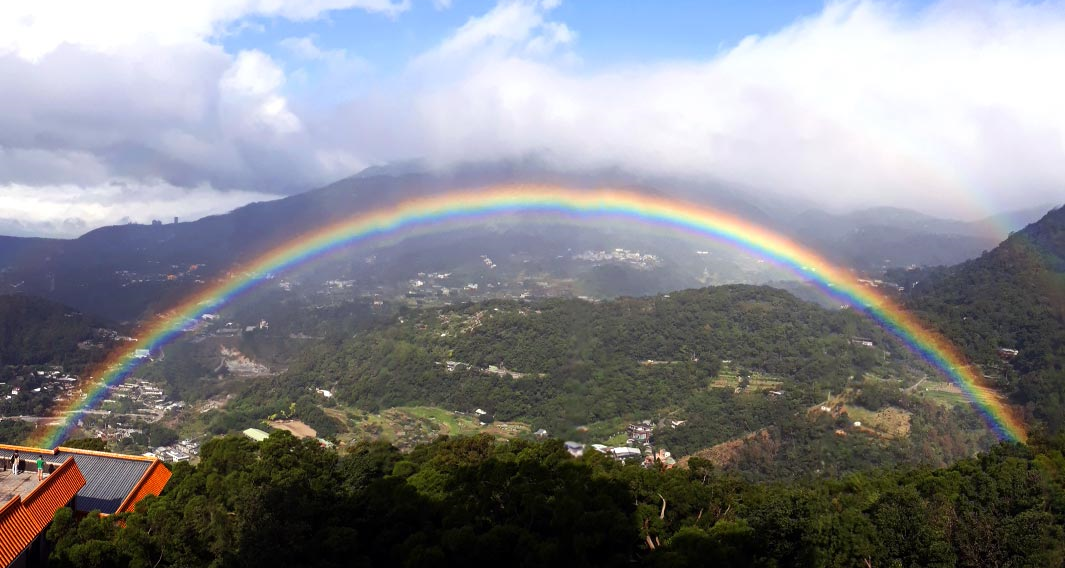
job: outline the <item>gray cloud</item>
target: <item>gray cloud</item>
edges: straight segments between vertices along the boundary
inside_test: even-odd
[[[316,94],[301,65],[318,64],[316,84],[333,86],[365,80],[370,64],[343,50],[321,50],[311,38],[289,38],[284,46],[302,57],[290,67],[257,50],[226,54],[212,35],[260,9],[255,3],[235,2],[231,11],[183,24],[181,33],[128,34],[113,42],[90,36],[61,43],[62,28],[40,41],[0,46],[0,199],[26,227],[57,226],[52,232],[68,234],[80,219],[92,227],[136,212],[174,210],[178,199],[190,200],[181,217],[224,211],[244,201],[311,188],[371,165],[418,157],[444,169],[455,163],[538,154],[564,168],[622,166],[638,172],[692,179],[715,178],[758,190],[792,194],[840,208],[868,205],[899,205],[962,218],[1065,199],[1065,75],[1065,7],[1060,3],[942,3],[913,16],[877,1],[830,4],[820,14],[763,37],[751,37],[711,58],[589,70],[579,59],[579,33],[554,16],[555,2],[507,1],[463,26],[398,72],[338,102]],[[279,17],[314,18],[335,3],[319,2],[305,12],[278,12]],[[407,5],[369,1],[354,3],[395,15]]]

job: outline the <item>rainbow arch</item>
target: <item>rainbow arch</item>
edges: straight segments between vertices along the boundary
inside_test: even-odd
[[[502,185],[411,199],[360,214],[303,235],[273,249],[229,272],[230,276],[194,294],[138,333],[138,341],[116,351],[90,376],[84,397],[69,402],[59,412],[66,415],[62,422],[45,430],[36,442],[51,447],[64,441],[86,410],[93,408],[105,397],[109,387],[122,383],[142,362],[132,356],[136,349],[156,349],[181,335],[190,321],[219,308],[272,274],[285,271],[353,243],[409,232],[436,230],[456,224],[481,222],[500,215],[520,213],[545,214],[580,220],[615,220],[681,231],[726,243],[767,259],[815,283],[820,289],[865,311],[962,390],[986,423],[1002,440],[1023,441],[1027,434],[1023,423],[971,367],[951,343],[876,290],[859,284],[853,275],[789,239],[736,216],[686,202],[624,190],[606,189],[583,190],[541,185]]]

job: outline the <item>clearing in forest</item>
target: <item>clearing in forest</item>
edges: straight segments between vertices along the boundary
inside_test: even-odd
[[[276,420],[267,422],[270,426],[276,429],[280,429],[289,431],[298,438],[316,438],[317,434],[316,430],[299,420]]]

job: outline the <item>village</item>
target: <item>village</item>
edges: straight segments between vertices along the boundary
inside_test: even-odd
[[[654,440],[654,432],[656,425],[651,419],[628,424],[624,430],[606,441],[619,441],[624,436],[624,445],[612,445],[600,443],[586,444],[573,441],[564,441],[564,447],[573,457],[581,457],[588,449],[604,454],[622,463],[637,463],[648,469],[658,467],[669,469],[675,466],[677,461],[666,448],[656,447]],[[665,419],[658,426],[668,425],[674,429],[684,422]],[[533,433],[537,439],[545,439],[550,435],[546,430],[540,429]]]

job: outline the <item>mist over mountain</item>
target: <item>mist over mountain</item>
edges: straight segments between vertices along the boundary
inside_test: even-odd
[[[73,240],[0,237],[0,286],[4,290],[39,294],[120,320],[139,317],[147,308],[162,309],[202,282],[302,234],[357,214],[410,198],[501,184],[541,184],[591,188],[614,187],[689,201],[723,211],[784,234],[843,265],[873,273],[897,266],[953,264],[975,256],[997,244],[995,234],[982,224],[945,220],[906,210],[882,208],[837,215],[810,208],[807,202],[783,197],[753,196],[727,185],[708,181],[700,185],[657,177],[639,176],[617,169],[578,172],[554,171],[538,160],[467,164],[444,172],[429,172],[416,162],[372,169],[315,190],[272,201],[249,204],[224,215],[216,215],[190,222],[117,225],[95,229]],[[479,256],[521,254],[541,261],[595,250],[636,249],[664,260],[655,274],[615,269],[603,282],[617,282],[614,287],[597,285],[595,274],[582,276],[591,295],[638,295],[715,283],[763,283],[789,277],[757,267],[743,269],[755,260],[719,245],[680,245],[669,235],[645,232],[635,235],[628,230],[595,223],[580,227],[560,227],[540,222],[528,223],[510,215],[485,226],[449,231],[445,238],[414,238],[383,246],[382,262],[373,268],[376,278],[406,279],[426,270],[446,271]],[[355,251],[332,257],[362,278],[369,268],[347,261]],[[715,252],[705,259],[693,255],[701,247]],[[359,255],[370,249],[358,246]]]

